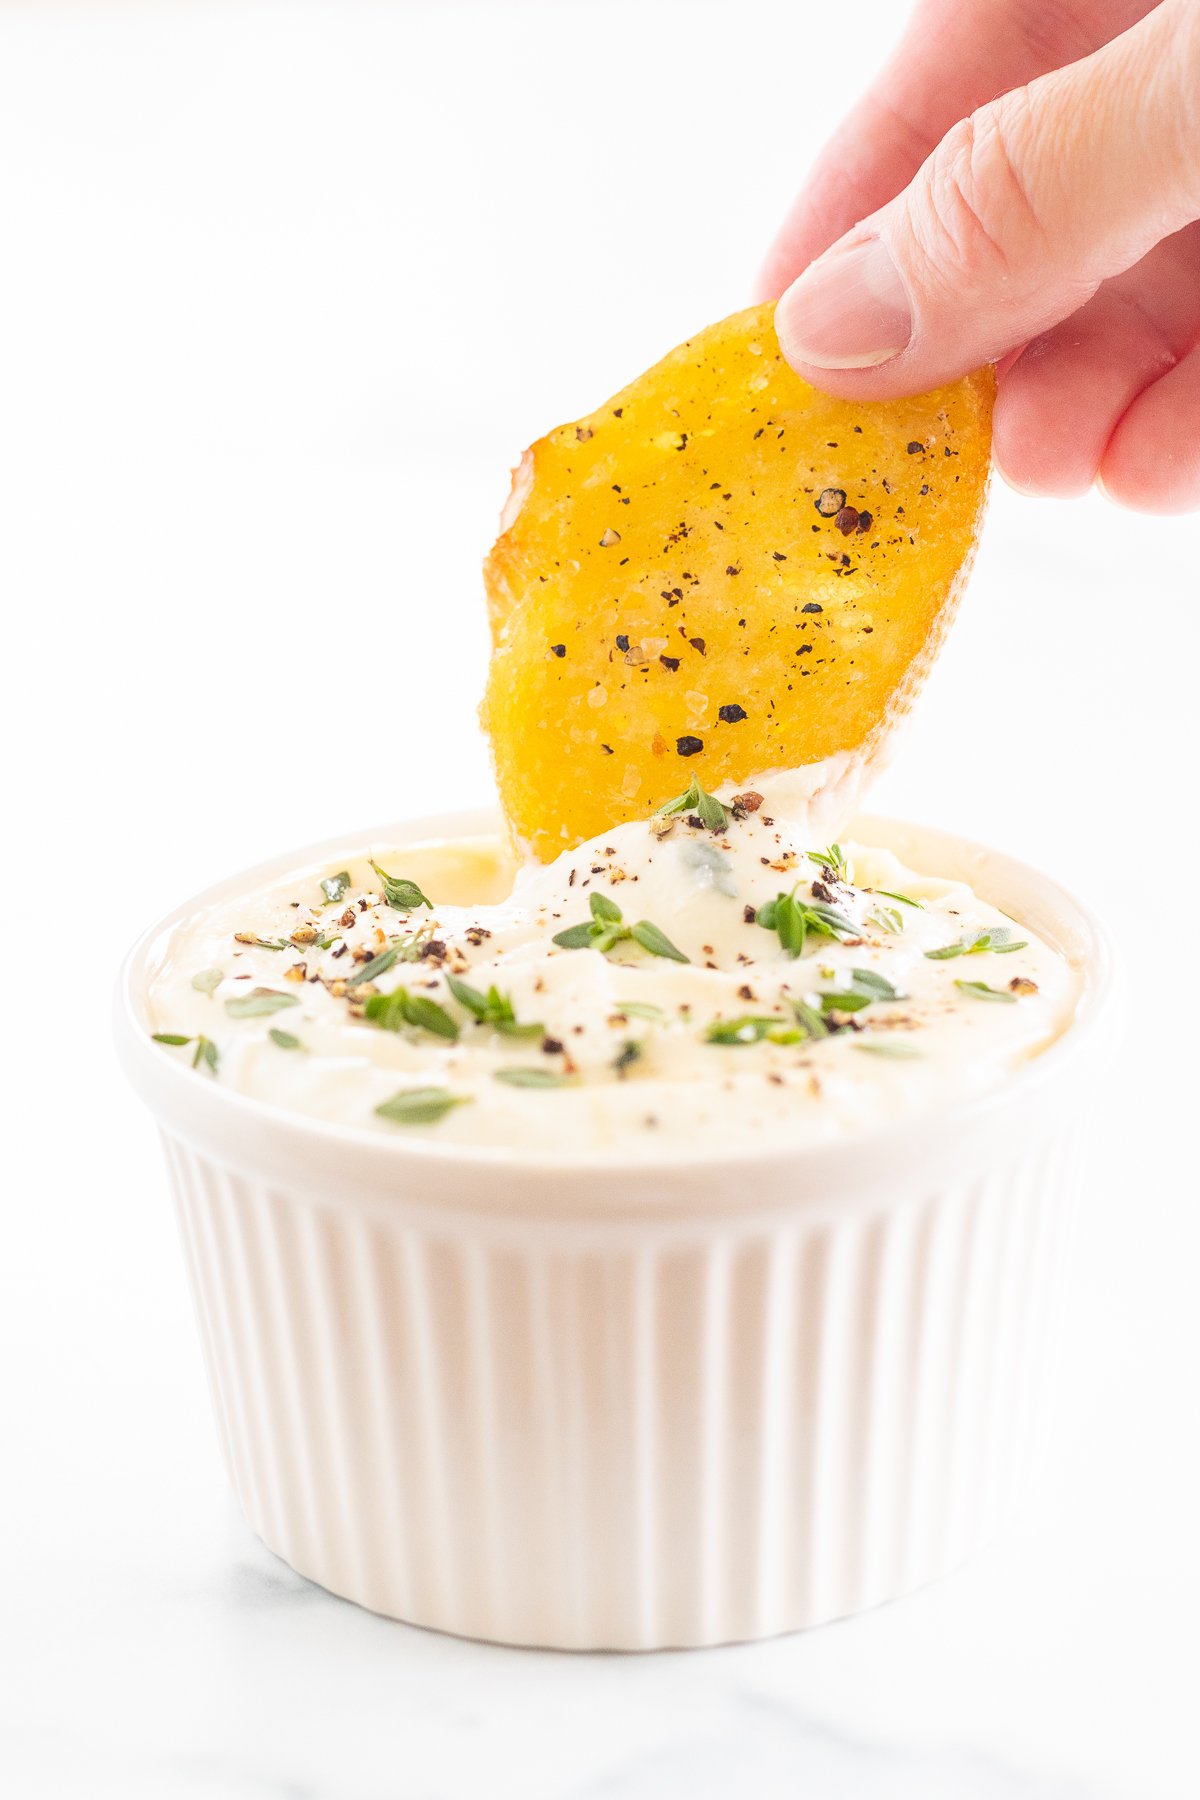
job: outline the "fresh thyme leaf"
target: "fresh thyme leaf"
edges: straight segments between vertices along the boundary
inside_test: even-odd
[[[332,876],[323,878],[320,883],[321,888],[325,896],[325,904],[335,904],[343,899],[351,884],[351,879],[348,871],[343,870]]]
[[[569,927],[552,937],[553,943],[566,949],[593,948],[604,955],[622,941],[633,940],[652,954],[684,963],[691,961],[656,926],[645,920],[631,926],[625,923],[620,908],[604,894],[593,893],[590,897],[591,922]]]
[[[398,961],[409,962],[420,960],[424,944],[428,941],[432,931],[431,926],[423,926],[406,936],[398,936],[390,940],[387,948],[356,968],[346,980],[347,990],[354,989],[384,973]]]
[[[875,1002],[895,1002],[905,998],[888,979],[872,969],[855,969],[851,970],[851,983],[848,989],[824,992],[820,996],[820,1005],[823,1012],[835,1011],[854,1013]]]
[[[820,930],[825,935],[836,938],[857,935],[857,925],[841,911],[823,902],[813,901],[805,905],[809,928]]]
[[[677,814],[695,812],[706,829],[715,832],[725,829],[733,816],[732,809],[703,789],[698,780],[694,779],[688,788],[681,794],[657,809],[657,816],[672,816]]]
[[[632,926],[632,937],[641,947],[654,955],[686,964],[691,960],[673,944],[659,928],[648,921],[640,921]]]
[[[389,993],[370,996],[364,1005],[364,1018],[381,1029],[399,1032],[408,1022],[405,1006],[407,991],[402,986]]]
[[[315,948],[322,951],[329,949],[338,941],[342,934],[339,932],[334,932],[318,938]]]
[[[234,934],[235,941],[244,945],[275,951],[282,951],[291,948],[288,938],[282,937],[271,939],[266,939],[250,932],[239,932]]]
[[[833,1029],[821,1015],[806,1002],[793,1001],[793,1010],[797,1023],[809,1038],[819,1039],[831,1035]]]
[[[488,1001],[484,994],[466,982],[448,973],[446,977],[448,987],[455,998],[474,1015],[476,1019],[482,1021],[487,1011]]]
[[[720,800],[704,791],[697,782],[697,802],[696,811],[706,829],[713,832],[718,832],[725,829],[733,812]]]
[[[904,1000],[907,996],[898,991],[886,977],[873,970],[856,968],[851,971],[852,984],[856,990],[868,993],[874,999],[890,1002]]]
[[[900,913],[894,908],[880,906],[873,909],[867,916],[867,923],[875,925],[881,929],[894,934],[902,932],[904,928],[903,919]]]
[[[809,859],[821,865],[841,880],[847,873],[847,865],[845,856],[840,845],[834,842],[826,850],[806,853]]]
[[[182,1047],[195,1043],[195,1049],[192,1059],[192,1068],[197,1068],[203,1063],[215,1074],[217,1068],[218,1056],[216,1045],[204,1035],[194,1037],[171,1033],[155,1033],[152,1040],[173,1047]]]
[[[1017,995],[1005,989],[996,989],[981,981],[968,981],[959,979],[953,984],[963,992],[977,999],[1006,1003],[1016,1003]]]
[[[192,988],[211,997],[215,990],[220,984],[223,978],[223,970],[211,968],[196,973],[192,978],[191,984]]]
[[[806,941],[808,925],[805,909],[796,898],[794,889],[790,895],[779,895],[775,910],[775,928],[782,947],[791,957],[796,958],[802,953]]]
[[[411,995],[408,1000],[406,1010],[410,1024],[452,1041],[457,1040],[459,1033],[459,1026],[443,1006],[425,996]]]
[[[571,949],[588,948],[593,944],[594,925],[590,923],[583,923],[568,928],[552,937],[552,942],[562,948]]]
[[[781,893],[758,908],[755,921],[766,929],[775,931],[785,952],[794,959],[803,953],[809,932],[833,938],[856,935],[857,927],[846,915],[827,904],[815,901],[804,902],[797,897],[798,885],[788,893]]]
[[[373,995],[365,1002],[364,1015],[372,1023],[385,1030],[399,1031],[406,1025],[454,1041],[459,1037],[459,1025],[441,1005],[425,996],[414,995],[401,985],[387,994]]]
[[[532,1088],[553,1088],[571,1084],[573,1078],[550,1069],[534,1067],[507,1067],[494,1071],[494,1079],[512,1086]]]
[[[630,1067],[644,1056],[644,1046],[642,1042],[630,1039],[626,1040],[618,1054],[613,1060],[611,1065],[619,1079],[624,1079]]]
[[[390,875],[372,860],[370,866],[382,882],[385,902],[396,910],[406,912],[422,906],[431,908],[432,904],[415,882]]]
[[[884,890],[875,888],[872,892],[882,897],[898,901],[905,905],[924,910],[924,903],[896,891]]]
[[[1011,953],[1028,947],[1028,940],[1015,940],[1015,933],[1007,927],[992,927],[979,932],[972,937],[966,935],[956,943],[924,953],[929,960],[945,960],[964,955],[991,952],[999,954]]]
[[[392,1122],[403,1125],[422,1125],[436,1122],[457,1106],[470,1103],[470,1096],[458,1096],[443,1088],[428,1086],[403,1089],[375,1108],[376,1114]]]
[[[599,892],[593,892],[588,903],[594,920],[603,924],[616,924],[621,922],[623,916],[620,908],[607,896]]]
[[[803,1041],[805,1033],[777,1015],[743,1015],[727,1020],[715,1020],[708,1026],[705,1036],[707,1042],[727,1046],[742,1046],[765,1041],[785,1045]]]
[[[836,1011],[850,1013],[856,1012],[871,1004],[874,997],[857,989],[822,992],[819,997],[822,1012]]]
[[[446,980],[452,994],[473,1016],[478,1023],[491,1026],[501,1034],[516,1038],[531,1038],[545,1034],[541,1022],[519,1023],[516,1019],[511,999],[501,993],[493,983],[486,994],[447,972]]]
[[[616,1010],[622,1014],[655,1022],[662,1021],[666,1016],[662,1008],[648,1003],[632,1001],[621,1001],[616,1003]]]
[[[899,1060],[920,1058],[923,1053],[911,1044],[902,1039],[890,1037],[866,1038],[860,1036],[855,1038],[853,1048],[859,1051],[892,1058]]]
[[[236,1018],[247,1018],[268,1015],[299,1004],[299,996],[276,991],[265,987],[257,987],[245,994],[234,995],[226,1000],[225,1009],[230,1016]]]
[[[632,934],[631,928],[623,924],[593,924],[591,928],[591,946],[604,955],[617,944],[631,938]]]
[[[399,945],[390,945],[388,948],[358,965],[346,979],[346,990],[350,991],[384,973],[393,966],[400,956]]]
[[[292,1050],[304,1048],[301,1040],[293,1034],[276,1027],[271,1027],[268,1033],[269,1039],[280,1048],[286,1050]]]

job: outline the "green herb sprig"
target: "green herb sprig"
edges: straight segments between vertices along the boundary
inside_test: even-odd
[[[958,979],[953,984],[965,994],[984,1001],[1015,1004],[1018,996],[1007,989],[996,989],[981,981],[970,981]]]
[[[600,893],[592,893],[589,902],[592,920],[568,928],[552,937],[555,945],[567,949],[593,948],[605,955],[621,941],[634,941],[651,954],[686,964],[691,960],[673,944],[659,928],[646,920],[630,925],[625,922],[621,910],[611,899]]]
[[[370,866],[382,883],[385,902],[395,910],[408,912],[420,907],[432,908],[432,904],[417,883],[405,878],[392,876],[372,860]]]
[[[957,942],[925,953],[928,960],[948,960],[964,955],[987,953],[1003,954],[1012,953],[1028,947],[1028,940],[1017,940],[1014,932],[1009,927],[993,927],[981,931],[972,936],[965,936]]]
[[[751,1015],[747,1014],[724,1020],[716,1020],[710,1023],[705,1032],[705,1042],[728,1046],[742,1046],[765,1041],[784,1045],[795,1044],[804,1040],[806,1033],[798,1024],[791,1024],[779,1015]]]
[[[846,880],[848,876],[848,867],[845,855],[840,845],[834,842],[825,850],[807,852],[808,859],[822,866],[838,880]]]
[[[686,790],[657,809],[656,816],[668,817],[685,813],[695,813],[707,830],[714,832],[725,830],[735,815],[733,809],[705,791],[698,780],[694,778]]]
[[[345,896],[351,885],[351,878],[348,871],[342,870],[336,874],[322,879],[319,884],[325,897],[323,905],[338,904]]]
[[[903,917],[896,907],[875,906],[866,917],[866,922],[892,934],[900,934],[904,929]]]
[[[872,970],[855,968],[851,973],[850,987],[842,990],[821,992],[820,997],[821,1010],[826,1013],[833,1011],[855,1013],[876,1002],[897,1002],[906,998],[887,978]]]
[[[717,1020],[710,1023],[705,1034],[705,1042],[723,1045],[739,1046],[766,1041],[781,1045],[790,1045],[831,1036],[836,1028],[804,1001],[792,1001],[792,1020],[776,1015],[742,1015],[729,1020]]]
[[[398,1032],[406,1026],[427,1031],[450,1041],[456,1041],[459,1035],[459,1026],[449,1012],[437,1002],[425,996],[411,994],[407,988],[400,986],[388,993],[373,995],[365,1002],[364,1015],[371,1023],[382,1029]]]
[[[395,964],[399,957],[399,945],[391,945],[387,948],[357,966],[345,980],[346,991],[351,991],[385,973]]]
[[[491,1028],[503,1035],[515,1038],[533,1038],[545,1035],[542,1022],[521,1023],[517,1020],[510,996],[501,993],[493,983],[484,993],[457,977],[447,973],[446,980],[452,994],[473,1016],[478,1024]]]
[[[249,1018],[269,1015],[299,1004],[299,996],[261,987],[256,987],[247,993],[232,996],[225,1001],[226,1012],[233,1018]]]
[[[533,1067],[506,1067],[493,1071],[493,1078],[509,1086],[546,1089],[571,1085],[575,1078],[549,1068]]]
[[[277,1027],[271,1027],[268,1032],[269,1039],[278,1047],[285,1050],[302,1050],[306,1048],[301,1039],[294,1034]]]
[[[790,957],[797,958],[803,953],[809,934],[836,939],[856,935],[858,928],[845,914],[822,902],[798,899],[798,884],[788,893],[781,893],[756,910],[756,923],[765,929],[777,932],[783,948]]]
[[[456,1107],[470,1103],[470,1096],[455,1095],[447,1089],[433,1086],[403,1089],[376,1107],[375,1113],[393,1123],[408,1126],[414,1126],[435,1123]]]
[[[420,961],[424,945],[429,941],[432,931],[431,926],[423,926],[411,934],[392,938],[385,949],[361,964],[346,978],[346,989],[350,991],[386,972],[398,962]]]
[[[167,1033],[153,1033],[153,1041],[173,1047],[181,1047],[194,1044],[195,1048],[190,1064],[194,1069],[204,1065],[215,1075],[218,1065],[218,1050],[212,1040],[203,1035],[193,1037],[179,1034]]]

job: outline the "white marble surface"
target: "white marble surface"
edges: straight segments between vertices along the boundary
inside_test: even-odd
[[[143,921],[218,874],[293,844],[416,807],[433,780],[449,805],[483,793],[487,766],[471,722],[485,655],[476,574],[516,448],[548,423],[581,410],[694,324],[742,303],[756,251],[846,88],[845,19],[801,4],[739,4],[150,5],[97,3],[0,10],[0,485],[8,697],[1,712],[7,829],[0,1293],[0,1789],[27,1800],[572,1800],[1188,1800],[1195,1792],[1196,1617],[1200,1617],[1195,980],[1200,521],[1136,521],[1098,502],[1042,507],[999,494],[964,613],[877,802],[999,843],[1053,869],[1100,905],[1120,936],[1135,1007],[1097,1122],[1094,1167],[1061,1308],[1065,1349],[1057,1427],[1026,1509],[995,1549],[938,1588],[857,1621],[765,1646],[633,1659],[538,1655],[451,1641],[369,1617],[299,1581],[248,1535],[222,1477],[154,1135],[111,1066],[106,1012],[117,955]],[[853,46],[861,73],[881,53],[885,0],[859,0]],[[788,73],[838,53],[839,79],[793,94]]]

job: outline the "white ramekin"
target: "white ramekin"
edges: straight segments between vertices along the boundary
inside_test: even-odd
[[[384,1137],[280,1112],[201,1078],[150,1042],[145,989],[168,933],[194,911],[323,857],[345,860],[345,839],[279,857],[191,900],[147,933],[127,959],[118,995],[117,1032],[123,1066],[161,1126],[222,1444],[233,1484],[252,1529],[299,1572],[377,1612],[470,1637],[575,1649],[699,1646],[772,1635],[852,1613],[932,1580],[983,1541],[1001,1513],[1028,1444],[1079,1121],[1100,1050],[1111,957],[1095,920],[1059,886],[1010,858],[926,828],[864,817],[852,835],[891,848],[916,870],[962,878],[1059,948],[1083,973],[1080,1013],[1062,1039],[993,1094],[832,1147],[764,1152],[747,1146],[662,1165],[535,1161],[439,1144],[434,1135]],[[492,814],[432,817],[362,835],[375,847],[490,829]]]

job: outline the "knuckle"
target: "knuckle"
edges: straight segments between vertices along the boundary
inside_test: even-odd
[[[1042,236],[1042,228],[1022,170],[1025,108],[1024,93],[1020,89],[954,125],[929,159],[919,215],[914,222],[924,252],[942,284],[953,293],[1008,280],[1027,262],[1032,243]]]

